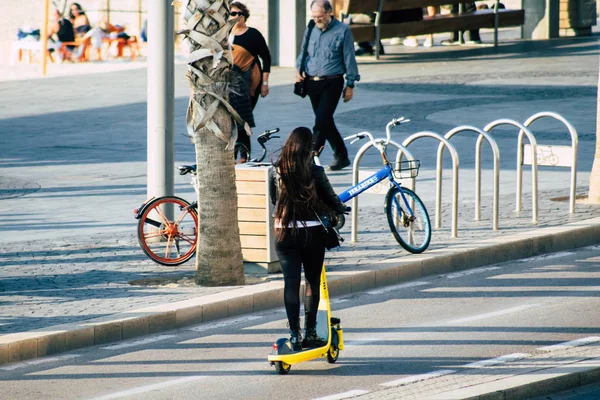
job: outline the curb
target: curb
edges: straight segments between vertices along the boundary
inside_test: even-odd
[[[279,281],[249,286],[193,299],[128,311],[83,322],[53,326],[38,330],[0,336],[0,365],[51,355],[80,348],[119,341],[205,322],[276,308],[283,306],[283,282]],[[335,297],[418,279],[427,276],[448,273],[552,252],[556,252],[600,243],[600,218],[593,218],[556,227],[546,227],[505,237],[490,239],[438,249],[412,256],[405,261],[397,259],[382,260],[369,266],[369,270],[330,272],[328,278],[330,296]]]
[[[595,358],[568,365],[569,372],[565,372],[565,366],[554,367],[544,370],[541,375],[533,374],[517,375],[494,382],[454,391],[447,392],[438,396],[427,397],[427,400],[511,400],[527,399],[555,393],[595,383],[600,381],[600,358]]]

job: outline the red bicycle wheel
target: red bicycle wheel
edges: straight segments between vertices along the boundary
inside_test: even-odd
[[[154,261],[165,266],[177,266],[187,261],[195,255],[198,231],[197,227],[198,221],[196,209],[190,207],[190,203],[178,197],[165,196],[154,199],[146,206],[139,220],[137,234],[139,243],[144,253]]]

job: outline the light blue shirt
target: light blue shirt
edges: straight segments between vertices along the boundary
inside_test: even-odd
[[[307,75],[314,76],[327,76],[345,74],[346,84],[352,86],[354,82],[360,80],[354,50],[354,40],[351,32],[348,26],[333,18],[331,22],[323,32],[316,25],[311,32],[308,44],[305,71]],[[308,29],[306,29],[304,35],[301,51],[296,62],[296,67],[299,71],[307,35]]]

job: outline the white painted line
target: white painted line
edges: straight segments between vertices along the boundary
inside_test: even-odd
[[[372,295],[376,295],[392,291],[400,290],[402,289],[414,287],[427,285],[431,283],[427,282],[417,281],[415,282],[410,282],[391,286],[385,287],[381,289],[376,290],[368,291],[365,293]]]
[[[201,332],[212,329],[220,328],[240,323],[264,318],[261,316],[255,316],[251,315],[248,316],[220,321],[220,322],[204,324],[193,327],[186,329],[192,331]]]
[[[581,346],[600,341],[600,337],[589,337],[561,343],[554,345],[537,348],[536,350],[545,352],[549,352],[558,350],[562,350],[575,347]]]
[[[80,355],[74,354],[68,354],[66,355],[58,356],[54,357],[50,357],[40,358],[32,360],[0,367],[0,370],[10,371],[27,367],[39,365],[48,363],[53,362],[57,362],[61,361],[75,358],[80,357]]]
[[[191,376],[172,380],[155,384],[144,386],[107,395],[95,398],[92,400],[105,400],[116,399],[130,396],[134,395],[162,389],[181,384],[187,383],[206,378],[206,376]]]
[[[337,299],[330,299],[330,304],[337,304],[346,302],[350,301],[350,299],[344,298],[341,298]]]
[[[520,262],[527,262],[557,258],[568,256],[575,254],[576,253],[570,252],[557,252],[559,253],[546,254],[532,257],[518,260],[516,261]]]
[[[501,269],[501,267],[483,267],[485,268],[480,268],[453,273],[441,276],[447,279],[454,279],[459,278],[465,276],[481,273],[496,270]]]
[[[373,338],[371,339],[358,339],[354,340],[344,341],[344,346],[347,347],[351,347],[358,346],[378,341],[382,340],[377,338]]]
[[[465,367],[470,368],[480,368],[484,367],[493,366],[506,363],[511,361],[515,361],[521,359],[529,357],[530,355],[526,353],[515,353],[513,354],[506,355],[491,359],[475,362],[465,365]]]
[[[451,374],[457,372],[454,370],[439,370],[423,374],[411,376],[392,381],[380,384],[381,386],[392,387],[403,386],[405,385],[422,381]]]
[[[369,391],[365,390],[354,390],[342,393],[318,398],[313,400],[338,400],[350,398],[361,395],[369,393]]]
[[[450,324],[456,324],[475,321],[514,313],[521,311],[538,306],[537,304],[531,304],[527,305],[524,305],[510,308],[503,310],[482,314],[470,317],[463,318],[454,320],[447,322]]]
[[[122,343],[103,347],[100,349],[109,350],[117,350],[125,348],[143,345],[176,337],[176,335],[158,335],[160,336],[149,337],[149,338],[131,341],[129,341]]]

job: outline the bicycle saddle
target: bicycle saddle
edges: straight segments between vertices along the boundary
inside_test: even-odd
[[[180,175],[185,175],[189,173],[197,171],[196,170],[196,165],[181,165],[177,167],[179,170]]]

